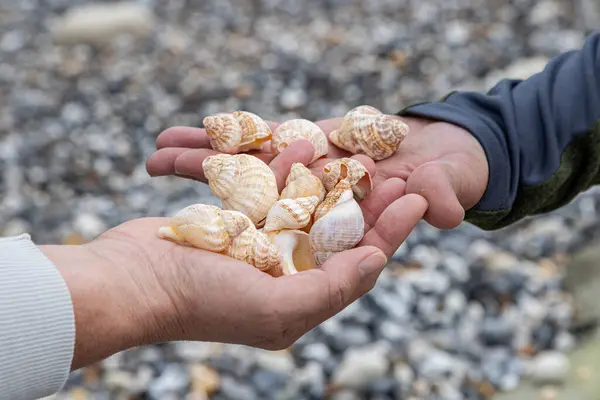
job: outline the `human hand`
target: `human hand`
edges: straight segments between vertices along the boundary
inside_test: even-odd
[[[320,177],[326,164],[336,159],[351,156],[360,160],[371,173],[376,195],[384,192],[391,197],[395,193],[398,197],[409,193],[421,194],[429,203],[429,208],[424,217],[427,222],[441,229],[450,229],[459,225],[464,219],[465,211],[476,205],[485,192],[488,180],[488,163],[484,152],[478,141],[467,131],[457,126],[446,123],[403,117],[403,121],[409,125],[410,131],[396,154],[389,158],[375,163],[368,157],[360,155],[354,156],[330,143],[328,155],[308,165],[312,172]],[[175,174],[184,177],[206,182],[201,165],[203,159],[216,153],[211,147],[204,129],[181,127],[166,129],[157,139],[157,151],[147,161],[148,172],[154,176]],[[316,122],[327,135],[340,126],[343,118],[336,118]],[[304,163],[311,161],[307,150],[296,143],[296,156]],[[266,148],[254,155],[268,162],[274,158]],[[277,179],[285,181],[284,167]],[[279,124],[269,121],[270,128],[275,129]],[[398,178],[406,182],[406,187],[399,182]],[[280,166],[272,165],[276,172]],[[386,188],[379,188],[385,182]],[[370,210],[362,208],[368,214]],[[395,183],[386,183],[390,180]]]
[[[286,348],[311,329],[340,311],[372,288],[386,262],[386,257],[398,247],[422,217],[428,207],[426,201],[418,195],[409,195],[395,202],[387,211],[383,212],[384,202],[366,199],[374,213],[392,213],[403,222],[389,226],[390,215],[372,223],[374,227],[367,232],[361,246],[335,255],[319,269],[306,271],[290,276],[275,278],[247,264],[223,255],[180,245],[158,238],[157,231],[169,221],[165,218],[147,218],[130,221],[108,231],[92,242],[79,246],[39,246],[58,268],[67,283],[74,305],[76,329],[76,343],[72,370],[77,369],[132,347],[167,341],[185,340],[233,343],[274,350]]]

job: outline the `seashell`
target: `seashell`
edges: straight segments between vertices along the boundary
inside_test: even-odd
[[[222,210],[215,206],[204,204],[196,204],[184,208],[171,218],[168,225],[160,228],[158,234],[161,239],[170,240],[182,245],[187,245],[204,250],[220,253],[249,264],[260,270],[275,276],[282,276],[281,257],[278,249],[265,234],[256,229],[249,218],[240,212],[234,211]]]
[[[254,266],[254,267],[275,277],[281,276],[283,273],[281,262],[282,257],[277,246],[271,242],[266,234],[258,230],[251,224],[249,228],[242,232],[232,243],[225,254],[231,257]]]
[[[281,255],[281,266],[283,275],[293,275],[299,272],[318,268],[311,249],[309,233],[297,230],[284,230],[282,231],[275,231],[267,233],[270,241],[276,245]]]
[[[319,203],[319,198],[315,196],[295,199],[284,199],[280,200],[269,210],[264,227],[264,232],[277,231],[287,229],[297,229],[302,228],[309,224],[315,210]]]
[[[244,213],[258,227],[263,226],[267,215],[270,209],[279,199],[279,193],[275,176],[272,170],[259,158],[245,154],[230,155],[225,153],[205,158],[203,165],[203,170],[213,194],[221,199],[224,210],[234,210]]]
[[[251,222],[247,217],[242,214],[235,214],[224,212],[216,206],[204,204],[196,204],[184,208],[170,219],[169,225],[160,228],[158,233],[160,238],[164,239],[168,239],[183,245],[189,245],[201,249],[216,252],[223,252],[230,246],[233,240],[249,227],[252,226]]]
[[[281,152],[292,142],[296,140],[309,140],[314,148],[314,154],[311,163],[324,156],[328,153],[328,141],[327,137],[321,128],[311,121],[304,119],[293,119],[285,122],[278,127],[273,134],[271,141],[271,149],[272,153],[277,154]]]
[[[267,123],[257,115],[246,111],[238,111],[231,113],[221,113],[204,118],[203,123],[210,141],[213,149],[223,153],[234,154],[251,150],[260,150],[263,144],[272,138],[272,132]]]
[[[322,266],[331,256],[338,252],[353,248],[361,241],[364,235],[364,219],[361,208],[355,199],[349,182],[344,179],[338,183],[334,189],[330,192],[315,212],[314,223],[310,231],[311,248],[318,266]]]
[[[335,146],[355,154],[364,154],[376,161],[382,160],[391,156],[395,153],[409,132],[409,128],[407,124],[398,118],[393,116],[384,114],[373,107],[369,106],[359,106],[347,113],[341,125],[338,129],[331,132],[329,139]]]
[[[367,169],[360,161],[350,158],[342,158],[329,163],[323,169],[323,174],[322,181],[326,190],[331,191],[343,178],[348,180],[357,199],[361,200],[367,197],[373,189],[373,183],[370,174]]]
[[[281,194],[280,199],[290,198],[294,199],[299,198],[315,196],[319,197],[319,202],[323,201],[327,192],[326,191],[322,181],[317,177],[306,167],[300,163],[294,163],[286,180],[286,185]]]

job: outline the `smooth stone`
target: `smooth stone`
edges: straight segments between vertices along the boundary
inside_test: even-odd
[[[226,375],[221,377],[220,391],[219,392],[229,400],[258,400],[259,398],[256,392],[251,386],[236,380],[230,376]]]
[[[295,362],[291,353],[285,350],[279,351],[267,351],[261,350],[256,353],[255,358],[256,364],[261,367],[268,370],[284,374],[291,374],[295,369]]]
[[[311,396],[317,398],[322,398],[326,389],[326,380],[323,367],[317,362],[309,362],[309,363],[295,374],[297,382],[308,391]]]
[[[417,369],[419,376],[429,381],[434,382],[449,377],[454,369],[457,365],[457,361],[449,354],[439,350],[432,350],[418,365]]]
[[[501,317],[496,318],[492,317],[489,317],[484,319],[481,327],[480,338],[487,346],[504,345],[508,345],[512,342],[514,335],[514,330],[512,325],[506,320]]]
[[[361,326],[355,325],[346,325],[340,334],[335,337],[331,337],[331,347],[336,351],[342,352],[346,349],[364,345],[371,342],[371,333],[365,328]]]
[[[160,376],[149,385],[148,392],[152,399],[162,399],[171,392],[180,393],[185,390],[186,387],[189,383],[189,376],[187,371],[179,364],[168,364]]]
[[[345,390],[338,391],[332,394],[329,398],[332,400],[362,400],[362,396],[358,393],[352,390],[347,389],[343,389]]]
[[[469,280],[470,274],[469,266],[464,259],[458,256],[450,254],[448,254],[444,257],[442,269],[447,273],[454,282],[459,283],[463,283]]]
[[[322,363],[331,358],[332,356],[331,350],[324,343],[317,342],[307,345],[301,350],[300,355],[303,359],[316,361]]]
[[[257,370],[251,377],[251,381],[256,389],[262,393],[266,395],[277,391],[285,386],[287,378],[286,376],[278,373],[265,370]]]
[[[335,371],[332,378],[332,383],[343,387],[356,388],[363,388],[369,384],[385,376],[389,366],[389,362],[387,358],[387,349],[383,348],[377,344],[366,346],[358,348],[349,348],[344,354],[341,363]]]
[[[570,361],[565,354],[555,351],[547,351],[540,353],[532,360],[529,377],[535,382],[539,384],[562,384],[567,377],[570,370]]]

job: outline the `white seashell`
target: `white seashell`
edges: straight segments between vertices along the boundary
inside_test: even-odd
[[[278,201],[270,210],[267,216],[264,228],[264,232],[277,231],[287,229],[299,229],[307,226],[310,222],[314,212],[319,203],[318,196],[294,199],[283,199]]]
[[[232,155],[226,154],[221,154],[208,157],[203,161],[203,170],[213,194],[222,200],[223,209],[239,211],[248,216],[257,227],[263,226],[267,215],[270,209],[279,199],[279,193],[276,178],[272,170],[261,160],[254,156],[243,154]]]
[[[361,208],[354,198],[350,183],[346,180],[342,180],[328,195],[315,212],[313,225],[310,230],[310,241],[317,265],[321,266],[332,256],[336,253],[353,248],[361,241],[364,235],[364,219]]]
[[[296,230],[283,230],[268,233],[269,239],[277,246],[282,258],[281,259],[282,275],[293,275],[299,272],[318,268],[311,248],[309,234],[305,232]]]
[[[300,163],[294,163],[286,180],[286,186],[281,194],[280,199],[290,198],[292,199],[317,196],[320,202],[323,201],[327,192],[326,191],[322,181],[317,177],[306,167]]]
[[[331,191],[343,178],[348,180],[357,199],[361,200],[367,197],[373,189],[373,183],[370,174],[365,166],[358,160],[350,158],[343,158],[331,162],[323,168],[323,175],[322,179],[324,186],[327,191]]]
[[[237,111],[232,113],[221,113],[207,117],[203,121],[207,135],[208,135],[213,149],[223,153],[231,154],[235,154],[252,150],[260,150],[263,144],[272,138],[272,132],[267,123],[261,118],[255,114],[245,111]]]
[[[321,128],[311,121],[304,119],[293,119],[285,122],[278,127],[273,134],[271,142],[271,150],[275,155],[281,152],[294,141],[304,139],[310,141],[314,148],[314,154],[311,163],[324,156],[328,153],[328,141],[327,137]]]

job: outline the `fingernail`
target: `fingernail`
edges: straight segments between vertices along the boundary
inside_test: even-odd
[[[381,252],[376,252],[368,257],[359,264],[359,272],[361,279],[362,279],[369,275],[379,271],[386,265],[387,261],[387,257]]]

